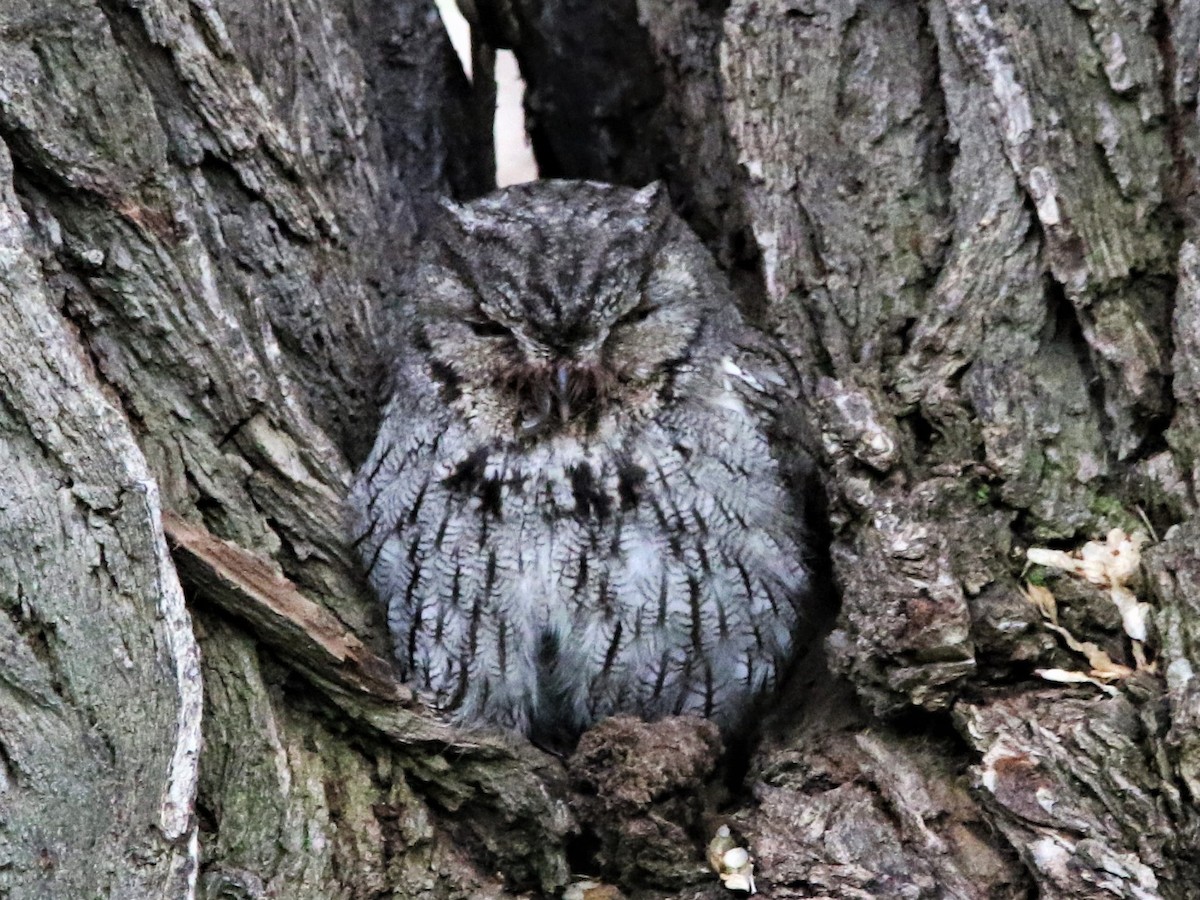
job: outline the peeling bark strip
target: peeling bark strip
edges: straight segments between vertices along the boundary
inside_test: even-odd
[[[394,664],[372,653],[328,611],[305,597],[291,581],[281,575],[269,562],[167,512],[163,518],[165,531],[173,546],[184,579],[229,614],[248,623],[256,635],[272,647],[296,659],[302,665],[348,688],[366,693],[377,700],[412,703],[411,692],[399,684]]]
[[[606,873],[629,896],[722,896],[702,854],[719,818],[749,847],[759,888],[773,898],[1191,898],[1200,879],[1200,584],[1196,497],[1200,461],[1200,261],[1195,168],[1200,156],[1200,6],[1111,0],[623,0],[600,7],[568,0],[475,0],[485,32],[514,45],[525,66],[543,171],[640,183],[658,177],[737,281],[743,302],[790,350],[831,518],[830,569],[843,603],[833,635],[816,651],[766,721],[766,737],[717,820],[698,787],[716,750],[698,750],[683,777],[661,749],[608,767],[601,734],[587,757],[582,835],[571,846],[579,870]],[[476,47],[476,88],[469,86],[427,1],[0,0],[0,811],[0,895],[15,897],[503,897],[528,888],[552,896],[568,882],[569,788],[559,763],[501,737],[457,732],[397,700],[379,605],[362,591],[340,510],[349,474],[374,436],[374,383],[425,204],[438,195],[475,196],[491,183],[489,48]],[[1023,566],[1028,546],[1072,550],[1111,531],[1144,528],[1143,515],[1162,540],[1145,548],[1137,598],[1156,606],[1147,643],[1157,668],[1119,682],[1116,695],[1036,680],[1035,670],[1073,671],[1084,643],[1133,669],[1119,617],[1097,589]],[[1055,595],[1055,631],[1021,589],[1027,576]],[[604,805],[628,787],[667,785],[650,803]],[[673,747],[670,728],[639,727],[637,747]],[[194,610],[192,627],[162,531],[166,524]]]

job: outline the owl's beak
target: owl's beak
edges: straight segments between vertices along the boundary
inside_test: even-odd
[[[564,424],[569,420],[571,412],[570,405],[571,370],[569,365],[565,363],[559,363],[554,369],[554,391],[559,417]]]
[[[594,417],[599,415],[599,409],[605,398],[605,373],[596,365],[568,359],[553,362],[548,365],[536,365],[517,369],[504,376],[504,383],[513,393],[519,408],[519,425],[523,434],[533,437],[555,427],[565,427],[590,410]]]

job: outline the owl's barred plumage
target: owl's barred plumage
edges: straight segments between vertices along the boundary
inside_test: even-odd
[[[743,325],[714,262],[654,187],[639,191],[585,182],[538,182],[506,190],[451,210],[416,277],[410,337],[395,365],[391,394],[373,452],[358,474],[351,501],[359,545],[374,588],[389,606],[389,625],[407,677],[457,722],[484,722],[537,733],[572,733],[609,714],[626,711],[647,717],[694,711],[729,725],[775,678],[789,654],[807,584],[799,515],[766,439],[779,382],[760,338]]]

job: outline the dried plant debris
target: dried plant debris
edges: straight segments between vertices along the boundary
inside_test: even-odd
[[[707,852],[709,863],[727,889],[752,894],[756,893],[753,859],[745,848],[738,846],[727,825],[722,825],[708,845]]]
[[[566,767],[575,792],[570,805],[585,834],[590,834],[596,876],[609,884],[634,885],[676,890],[682,885],[701,884],[711,879],[695,836],[709,832],[704,826],[706,787],[717,766],[722,750],[720,732],[712,722],[692,716],[669,717],[650,723],[628,716],[613,716],[585,733]]]
[[[1031,548],[1026,552],[1030,563],[1066,572],[1084,580],[1106,592],[1119,612],[1124,632],[1130,638],[1136,669],[1118,663],[1105,651],[1094,643],[1080,640],[1059,624],[1057,600],[1047,587],[1030,583],[1025,586],[1024,595],[1040,612],[1048,629],[1061,637],[1069,648],[1087,659],[1090,670],[1086,672],[1057,669],[1040,669],[1035,673],[1046,680],[1065,683],[1091,683],[1110,693],[1116,693],[1111,683],[1127,678],[1137,671],[1151,668],[1145,657],[1144,643],[1147,637],[1149,605],[1138,600],[1129,584],[1139,570],[1142,547],[1148,539],[1141,532],[1129,534],[1120,529],[1112,529],[1104,541],[1090,541],[1073,553],[1043,548]]]
[[[624,895],[616,886],[593,880],[579,880],[567,887],[563,894],[563,900],[624,900]]]

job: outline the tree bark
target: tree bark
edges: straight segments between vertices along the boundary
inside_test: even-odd
[[[562,837],[569,819],[544,758],[531,748],[452,732],[425,716],[394,680],[378,607],[364,588],[344,532],[342,506],[351,468],[372,441],[375,369],[388,297],[405,265],[423,205],[440,193],[474,195],[490,185],[489,91],[469,88],[434,11],[423,3],[327,4],[12,2],[0,3],[0,203],[4,424],[4,618],[0,893],[14,897],[352,897],[396,890],[396,895],[502,894],[501,870],[515,883],[552,886],[564,880]],[[188,616],[167,535],[192,605]]]
[[[1195,493],[1200,471],[1200,243],[1194,171],[1200,154],[1200,7],[1185,0],[620,0],[476,2],[475,83],[464,78],[431,4],[423,1],[0,0],[0,700],[0,896],[24,897],[494,897],[563,891],[573,870],[610,883],[570,895],[722,896],[703,849],[721,823],[753,854],[759,891],[774,898],[1194,897],[1200,889],[1200,565]],[[513,46],[530,85],[531,128],[544,175],[667,184],[675,203],[728,271],[746,315],[787,348],[804,414],[795,452],[813,460],[820,485],[814,642],[755,739],[685,724],[604,723],[566,764],[514,739],[447,728],[397,681],[379,608],[365,589],[342,523],[346,484],[372,440],[390,308],[430,202],[491,187],[489,45]],[[1029,548],[1078,549],[1136,533],[1149,535],[1129,595],[1151,607],[1144,642],[1112,600],[1126,584],[1029,564]]]

